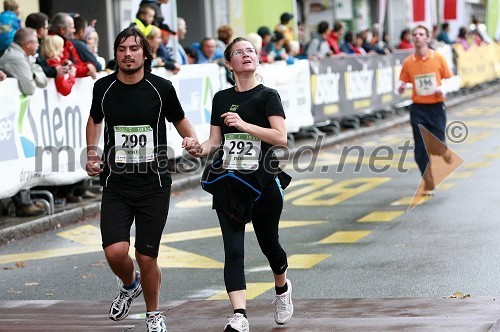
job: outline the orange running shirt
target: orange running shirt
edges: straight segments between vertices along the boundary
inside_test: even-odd
[[[436,87],[441,86],[441,79],[452,78],[452,74],[444,57],[433,50],[429,49],[426,56],[422,57],[415,53],[409,56],[404,60],[400,76],[400,80],[405,83],[413,83],[412,94],[412,102],[420,104],[432,104],[444,101],[445,97],[438,97],[435,93]]]

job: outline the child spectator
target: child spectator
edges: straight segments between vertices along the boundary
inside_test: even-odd
[[[153,25],[152,24],[154,19],[155,13],[155,9],[148,4],[141,4],[138,11],[136,15],[136,19],[129,25],[136,28],[144,34],[144,36],[148,36],[151,31]]]
[[[20,12],[18,4],[16,0],[4,0],[4,11],[0,15],[0,57],[13,41],[15,32],[21,28],[21,22],[18,17]]]
[[[56,87],[58,92],[65,96],[69,95],[75,82],[76,72],[76,68],[70,63],[62,63],[62,59],[64,50],[64,42],[63,38],[57,35],[50,35],[45,38],[41,47],[41,51],[42,55],[46,60],[48,65],[54,67],[61,66],[65,66],[69,69],[66,73],[56,76],[55,81]],[[69,60],[64,60],[65,62],[69,62]]]

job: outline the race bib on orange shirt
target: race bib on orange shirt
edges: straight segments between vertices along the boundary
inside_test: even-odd
[[[417,95],[422,96],[426,96],[431,95],[436,93],[437,83],[436,73],[429,73],[427,74],[415,75],[414,80],[414,84],[416,92]]]

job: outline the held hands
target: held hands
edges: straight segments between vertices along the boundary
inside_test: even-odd
[[[87,157],[86,170],[88,175],[93,177],[99,174],[103,171],[101,168],[101,166],[103,163],[101,159],[98,155],[94,154],[88,154]]]
[[[182,146],[191,156],[196,157],[200,157],[203,151],[202,147],[196,138],[188,137],[184,137],[182,144]]]
[[[239,130],[245,132],[247,132],[246,128],[247,124],[247,123],[243,121],[237,113],[231,112],[227,112],[221,115],[221,117],[224,118],[224,124],[230,127],[234,127]]]

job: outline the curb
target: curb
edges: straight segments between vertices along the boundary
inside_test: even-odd
[[[87,218],[96,216],[100,211],[100,202],[98,202],[64,211],[56,214],[36,219],[14,226],[5,228],[0,230],[0,245],[41,233],[53,229],[55,229],[81,221]],[[323,137],[320,147],[334,145],[352,139],[382,131],[409,122],[410,117],[409,114],[404,114],[392,119],[388,119],[369,127],[364,127],[356,129],[351,129],[342,133],[330,136]],[[455,106],[464,102],[490,94],[500,90],[500,83],[485,89],[452,99],[446,103],[447,107]],[[172,186],[172,191],[179,191],[185,189],[191,188],[200,183],[201,172],[197,172],[189,176],[174,180]],[[301,147],[294,147],[289,149],[289,155],[292,157]]]

